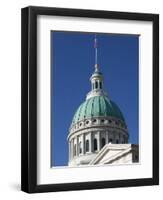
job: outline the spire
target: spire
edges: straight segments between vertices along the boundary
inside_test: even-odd
[[[97,37],[95,33],[94,43],[95,53],[95,72],[99,72],[98,58],[98,46]]]
[[[95,96],[107,96],[107,95],[103,90],[103,76],[101,72],[99,71],[98,56],[98,47],[97,40],[97,36],[95,33],[94,40],[95,56],[95,70],[90,79],[91,83],[91,90],[87,95],[86,99],[88,99]]]

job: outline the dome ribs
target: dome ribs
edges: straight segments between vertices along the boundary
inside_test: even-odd
[[[85,102],[80,105],[75,114],[72,122],[73,124],[76,123],[81,120],[93,117],[107,117],[109,116],[114,117],[121,120],[125,122],[125,120],[122,113],[117,105],[112,101],[107,98],[108,97],[102,96],[96,96],[86,100]]]

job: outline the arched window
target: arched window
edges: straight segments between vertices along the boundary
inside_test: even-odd
[[[112,143],[112,139],[109,139],[109,143]]]
[[[86,140],[86,152],[89,152],[89,140]]]
[[[119,144],[119,140],[117,138],[116,143],[117,144]]]
[[[100,89],[102,89],[102,82],[100,82]]]
[[[95,137],[93,141],[94,147],[94,151],[98,150],[97,149],[97,139]]]
[[[74,156],[76,156],[76,144],[74,144]]]
[[[98,87],[98,84],[96,80],[95,85],[95,89],[99,88]]]
[[[82,144],[83,143],[79,142],[79,154],[83,153],[82,152]]]
[[[105,138],[102,138],[101,143],[101,148],[105,146]]]

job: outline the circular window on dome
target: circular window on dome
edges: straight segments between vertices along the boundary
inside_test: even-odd
[[[101,123],[104,123],[105,121],[105,119],[101,119]]]
[[[97,121],[97,119],[93,119],[93,121],[91,122],[96,123]]]
[[[118,127],[119,126],[119,122],[115,121],[115,123]]]
[[[82,122],[78,125],[81,127],[82,126]]]
[[[88,121],[86,121],[87,126],[90,122]]]

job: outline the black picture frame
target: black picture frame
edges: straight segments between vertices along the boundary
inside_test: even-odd
[[[136,186],[159,185],[159,14],[132,13],[124,12],[103,11],[95,10],[69,9],[63,8],[38,7],[31,6],[30,7],[22,8],[21,15],[21,90],[21,190],[29,193],[63,191],[73,190],[94,189],[106,188],[125,187]],[[51,15],[60,16],[83,17],[91,18],[116,19],[146,21],[151,21],[153,24],[153,178],[145,178],[125,180],[102,181],[90,182],[72,183],[56,184],[38,185],[37,182],[37,116],[37,47],[37,15]]]

